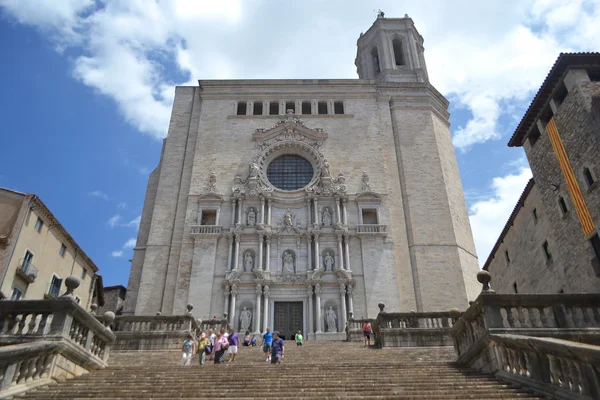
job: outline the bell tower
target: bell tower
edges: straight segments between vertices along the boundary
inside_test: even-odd
[[[357,43],[357,53],[355,64],[360,79],[374,79],[384,82],[427,82],[428,78],[424,55],[423,38],[418,32],[412,19],[407,15],[403,18],[385,18],[381,11],[376,20],[366,33],[361,33]]]

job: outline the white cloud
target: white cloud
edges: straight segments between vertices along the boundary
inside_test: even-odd
[[[120,215],[116,214],[109,218],[108,222],[107,220],[107,225],[111,228],[113,228],[120,225],[119,223],[120,223],[122,217]]]
[[[98,190],[90,192],[87,194],[92,197],[96,197],[105,200],[109,200],[109,196],[104,193],[101,191]]]
[[[123,226],[138,229],[141,220],[141,216],[137,216],[137,217],[133,219],[127,223],[121,226]]]
[[[131,238],[127,240],[123,246],[124,249],[129,248],[134,248],[136,244],[136,238]]]
[[[18,21],[54,33],[49,37],[59,45],[73,48],[73,75],[79,81],[114,100],[124,119],[141,131],[158,138],[165,136],[169,122],[174,84],[195,84],[195,79],[250,78],[356,78],[354,62],[357,35],[369,27],[375,16],[369,3],[349,0],[341,10],[338,2],[290,3],[283,5],[267,2],[243,2],[239,0],[178,0],[163,2],[103,0],[102,7],[91,0],[66,0],[58,2],[47,0],[5,0],[0,6]],[[477,143],[500,138],[508,134],[498,125],[501,118],[522,108],[543,80],[560,51],[584,51],[600,48],[600,5],[598,0],[509,0],[502,2],[476,2],[465,0],[446,2],[435,0],[403,2],[381,0],[378,4],[390,18],[410,14],[426,41],[426,58],[431,81],[443,93],[473,115],[454,131],[454,145],[465,151]]]
[[[123,251],[119,250],[117,251],[113,251],[111,254],[112,257],[118,258],[123,256]]]
[[[527,167],[521,167],[517,172],[494,178],[491,185],[491,189],[493,193],[489,198],[480,200],[472,204],[469,210],[469,215],[479,261],[482,266],[484,264],[490,252],[497,240],[527,183],[532,176],[531,170]]]
[[[122,202],[118,204],[117,207],[119,209],[125,209],[127,208],[127,204],[124,202]]]

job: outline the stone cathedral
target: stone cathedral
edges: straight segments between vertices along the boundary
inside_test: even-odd
[[[356,65],[359,79],[321,80],[200,80],[197,86],[177,87],[168,131],[158,167],[150,174],[131,271],[124,315],[183,315],[189,303],[198,319],[227,316],[236,330],[259,333],[269,327],[288,335],[300,328],[309,339],[337,339],[342,335],[347,317],[376,317],[380,301],[391,311],[445,311],[455,307],[465,309],[480,289],[474,277],[479,269],[449,127],[448,101],[429,83],[422,39],[411,18],[380,18],[357,41]]]

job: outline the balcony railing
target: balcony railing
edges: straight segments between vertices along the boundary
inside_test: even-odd
[[[38,271],[32,263],[20,261],[18,268],[17,266],[16,274],[24,280],[29,284],[35,281],[38,275]]]
[[[192,225],[190,231],[190,235],[195,236],[220,236],[222,231],[222,226],[216,225]]]
[[[386,236],[388,232],[387,231],[387,225],[377,224],[360,224],[362,225],[357,225],[357,234],[360,235],[379,235]]]

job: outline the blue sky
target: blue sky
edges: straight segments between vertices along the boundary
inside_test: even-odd
[[[530,175],[522,150],[507,148],[505,144],[560,51],[591,51],[600,49],[600,0],[509,0],[501,2],[443,1],[307,1],[290,4],[277,1],[241,0],[104,1],[84,0],[0,0],[0,88],[0,112],[2,132],[0,186],[38,194],[102,271],[105,285],[126,284],[148,174],[158,163],[162,138],[166,135],[174,85],[193,84],[198,79],[289,78],[356,78],[354,59],[358,35],[369,28],[376,15],[373,8],[382,8],[388,17],[411,16],[425,39],[426,59],[431,81],[451,102],[452,132],[480,262],[484,262]]]

